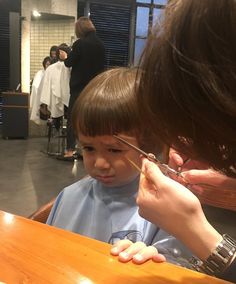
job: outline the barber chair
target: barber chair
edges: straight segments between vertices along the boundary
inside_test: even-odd
[[[47,144],[47,154],[51,156],[61,156],[64,154],[66,146],[66,125],[63,117],[58,117],[60,118],[49,118],[47,124],[47,135],[48,139]]]
[[[34,212],[28,217],[29,219],[43,223],[46,223],[48,217],[53,205],[55,201],[55,198],[48,203],[42,206]]]

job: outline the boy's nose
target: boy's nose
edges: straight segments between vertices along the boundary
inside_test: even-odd
[[[98,156],[97,158],[96,156],[95,165],[94,164],[95,168],[102,169],[106,169],[110,168],[110,164],[104,157],[100,156]]]

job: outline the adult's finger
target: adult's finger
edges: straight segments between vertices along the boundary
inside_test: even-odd
[[[233,178],[231,182],[230,180],[231,179],[222,174],[218,172],[211,169],[206,169],[208,170],[191,170],[183,172],[182,173],[183,178],[184,176],[184,180],[190,184],[208,184],[214,186],[219,186],[223,184],[227,181],[229,181],[230,185],[232,183],[234,179]]]
[[[177,170],[178,168],[182,166],[184,161],[182,156],[172,148],[170,148],[169,153],[169,160],[168,165],[172,168]]]
[[[165,177],[159,168],[155,163],[149,161],[148,159],[144,158],[143,157],[142,171],[141,178],[143,179],[145,178],[149,184],[149,186],[152,185],[155,187],[156,191],[157,190],[162,181],[163,177],[164,179]],[[153,189],[155,189],[154,188],[150,188]]]

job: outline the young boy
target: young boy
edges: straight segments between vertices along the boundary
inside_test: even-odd
[[[72,118],[74,128],[82,149],[84,166],[89,176],[64,189],[57,197],[46,224],[48,224],[99,240],[113,244],[119,240],[126,239],[134,242],[141,241],[149,246],[168,235],[151,223],[139,216],[136,201],[139,179],[139,172],[133,165],[133,163],[141,167],[141,160],[137,152],[117,140],[113,135],[117,134],[138,147],[150,152],[153,147],[142,141],[146,140],[139,132],[138,118],[139,114],[137,110],[135,94],[136,70],[126,68],[119,68],[107,71],[94,78],[86,87],[80,95],[74,106]]]

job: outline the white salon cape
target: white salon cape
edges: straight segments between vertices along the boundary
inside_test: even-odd
[[[40,102],[47,105],[48,109],[51,113],[51,117],[55,118],[60,117],[64,115],[64,105],[68,106],[69,102],[70,92],[69,86],[70,74],[70,68],[65,67],[64,62],[59,61],[49,66],[46,70],[44,77],[41,84],[42,84],[40,92],[41,94],[40,98]]]
[[[187,249],[176,239],[146,220],[141,217],[138,212],[138,208],[136,201],[139,179],[138,177],[132,182],[126,185],[112,188],[106,187],[98,181],[90,177],[86,177],[64,189],[58,196],[47,220],[47,224],[70,231],[102,241],[112,244],[122,239],[128,239],[134,242],[138,241],[142,241],[149,245],[155,244],[159,251],[159,241],[161,240],[163,244],[163,252],[169,261],[175,263],[182,265],[178,258],[172,255],[172,251],[176,251],[176,247],[183,256],[182,250],[184,250],[184,256],[192,255],[187,253]],[[169,243],[172,250],[165,249]],[[160,250],[162,246],[160,243]]]
[[[40,124],[40,117],[39,113],[40,103],[40,94],[39,87],[41,82],[42,82],[45,72],[44,68],[43,70],[39,70],[35,75],[33,80],[30,98],[30,112],[31,110],[30,116],[30,120],[34,121],[36,124]]]

